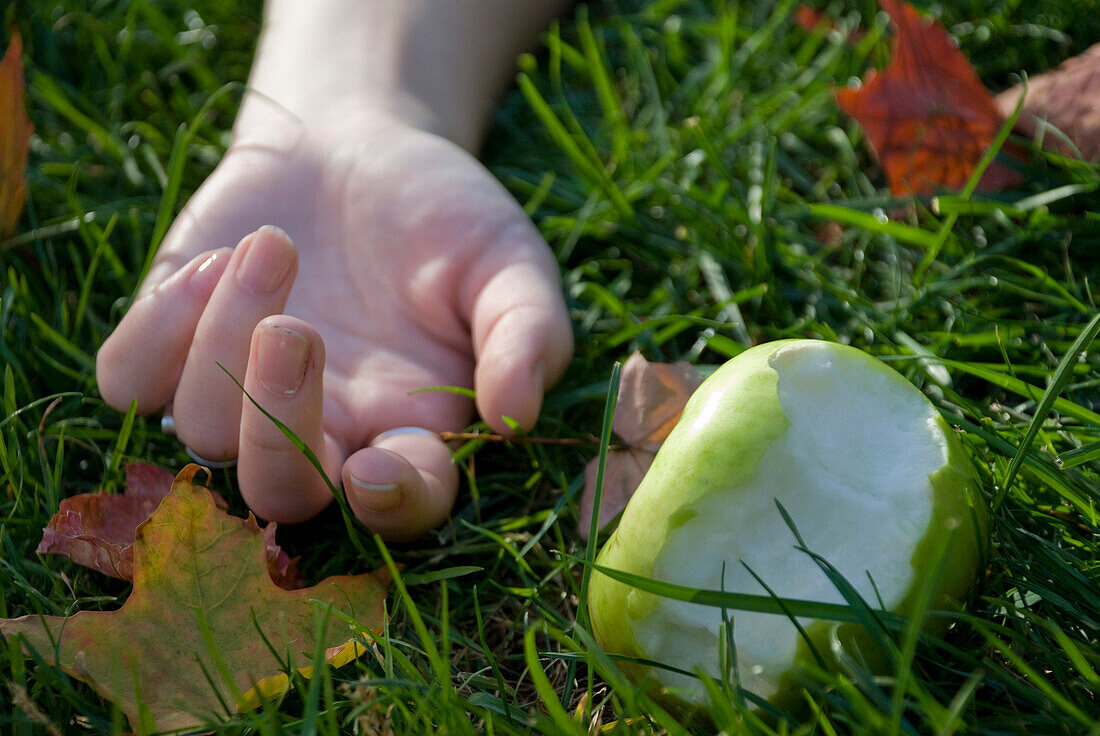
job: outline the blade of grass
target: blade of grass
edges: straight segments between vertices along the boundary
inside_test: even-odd
[[[1083,330],[1060,362],[1047,389],[1038,405],[1024,437],[1006,472],[993,504],[994,512],[999,509],[1012,485],[1027,452],[1059,395],[1072,376],[1073,366],[1081,353],[1089,348],[1100,329],[1100,312],[1098,312]]]
[[[607,455],[618,396],[622,365],[617,361],[613,366],[605,401],[595,490],[593,500],[593,506],[587,543],[585,549],[584,564],[580,586],[579,597],[581,604],[578,610],[578,625],[584,628],[588,628],[590,617],[588,609],[588,590],[592,571],[595,567],[595,562],[600,526],[600,505],[602,497]]]

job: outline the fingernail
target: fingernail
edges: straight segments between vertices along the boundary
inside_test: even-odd
[[[395,484],[378,484],[366,482],[351,476],[351,482],[354,487],[355,495],[359,505],[376,512],[384,512],[392,510],[400,504],[402,496],[400,488]]]
[[[261,328],[257,349],[257,374],[264,387],[273,393],[289,396],[295,394],[300,388],[304,379],[310,355],[310,343],[304,336],[292,330],[276,325],[268,325]]]
[[[220,278],[228,258],[227,252],[219,251],[211,254],[194,269],[188,278],[188,282],[193,290],[205,295],[209,295]]]
[[[403,426],[390,429],[380,433],[373,438],[371,444],[376,445],[380,441],[392,437],[410,434],[415,434],[438,438],[439,434],[423,427],[413,426]]]
[[[244,245],[245,253],[238,268],[237,276],[241,284],[254,293],[263,294],[274,292],[284,282],[294,263],[294,249],[284,231],[272,226],[265,226],[256,232]]]

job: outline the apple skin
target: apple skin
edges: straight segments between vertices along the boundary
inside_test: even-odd
[[[619,525],[600,552],[597,565],[649,578],[670,534],[697,515],[693,508],[704,496],[719,491],[732,494],[749,480],[767,449],[788,430],[790,423],[780,403],[777,387],[779,376],[770,361],[784,348],[823,348],[840,356],[858,354],[860,368],[887,375],[928,402],[918,389],[885,364],[856,348],[813,340],[780,340],[753,347],[721,366],[694,393],[623,514]],[[947,463],[927,477],[932,491],[931,523],[909,559],[914,574],[907,593],[891,610],[904,615],[911,610],[930,573],[944,534],[953,534],[947,560],[932,599],[931,610],[957,610],[972,586],[987,551],[988,512],[966,450],[953,429],[936,413],[935,420],[947,448]],[[591,625],[595,638],[608,653],[653,660],[635,638],[635,624],[655,611],[660,598],[593,571],[588,598]],[[682,691],[671,692],[663,681],[663,669],[618,659],[617,664],[632,681],[645,684],[661,699],[678,709],[697,710],[703,703],[700,694],[684,699]],[[766,697],[782,706],[798,701],[798,668],[814,661],[805,642],[801,642],[789,670],[782,677],[778,691]],[[878,670],[888,664],[885,655],[868,650],[872,638],[857,624],[840,625],[839,641],[859,647],[863,656]],[[833,622],[811,620],[803,624],[817,651],[830,658],[829,637]],[[943,617],[926,619],[926,631],[946,627]],[[730,514],[739,513],[735,503],[730,504]],[[814,550],[829,559],[828,550]],[[763,589],[739,591],[764,594]],[[737,611],[730,611],[736,627]],[[665,575],[666,582],[680,582]]]

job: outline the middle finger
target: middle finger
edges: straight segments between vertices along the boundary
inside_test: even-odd
[[[179,438],[197,455],[215,460],[227,460],[237,456],[242,402],[242,392],[225,371],[243,383],[252,333],[257,323],[265,317],[282,312],[297,269],[297,255],[289,237],[276,227],[264,227],[244,238],[234,251],[225,274],[216,287],[200,319],[183,370],[174,400],[174,415]]]

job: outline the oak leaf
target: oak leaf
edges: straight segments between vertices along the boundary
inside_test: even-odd
[[[1071,155],[1072,151],[1057,135],[1040,129],[1045,124],[1055,127],[1071,140],[1085,160],[1094,161],[1100,158],[1100,44],[1095,44],[1081,54],[1066,61],[1056,69],[1029,78],[1026,84],[1026,97],[1015,129],[1029,136],[1042,135],[1043,144]],[[1002,92],[995,98],[1000,110],[1007,115],[1013,111],[1025,89],[1025,85],[1020,84]]]
[[[841,108],[860,123],[882,166],[894,195],[927,194],[943,189],[962,189],[1006,121],[992,96],[940,23],[923,17],[914,7],[900,0],[878,0],[881,7],[888,13],[895,27],[893,55],[889,64],[881,73],[870,71],[859,89],[837,90],[836,99]],[[1003,189],[1021,180],[1014,170],[994,162],[985,170],[980,186],[986,190]]]
[[[188,464],[176,478],[171,491],[150,518],[138,528],[134,546],[134,587],[126,603],[116,612],[83,611],[68,617],[36,616],[0,620],[0,637],[22,636],[25,646],[117,704],[137,731],[195,728],[229,715],[224,704],[243,709],[286,690],[286,669],[311,662],[316,648],[324,648],[326,662],[341,664],[366,651],[358,636],[364,631],[378,631],[384,623],[384,598],[390,578],[385,570],[363,575],[330,577],[313,587],[290,591],[278,588],[267,574],[263,536],[253,516],[242,520],[219,511],[208,489],[192,483],[200,467]]]
[[[652,463],[657,451],[676,424],[688,399],[702,381],[702,377],[693,366],[684,361],[668,364],[650,363],[638,352],[634,352],[623,366],[612,429],[621,441],[621,447],[608,449],[599,509],[601,529],[623,510]],[[593,511],[599,458],[593,458],[585,469],[585,484],[580,503],[580,536],[587,539]]]
[[[22,61],[22,42],[18,31],[12,29],[8,47],[0,63],[0,239],[12,234],[19,219],[24,204],[25,174],[28,158],[28,145],[33,129],[26,112],[24,100],[24,77]]]

